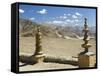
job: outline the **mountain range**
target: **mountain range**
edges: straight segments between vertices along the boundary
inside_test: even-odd
[[[70,26],[66,25],[66,26],[55,25],[51,24],[53,25],[50,24],[42,23],[41,24],[36,22],[32,22],[31,20],[21,19],[19,19],[19,28],[20,36],[28,37],[31,36],[35,36],[36,31],[36,27],[39,26],[40,26],[40,29],[43,36],[50,37],[60,37],[64,38],[65,37],[69,37],[73,38],[82,37],[83,35],[82,31],[83,27],[84,26]],[[96,31],[95,26],[91,26],[90,28],[89,26],[90,31],[89,34],[91,37],[95,37],[95,29]]]

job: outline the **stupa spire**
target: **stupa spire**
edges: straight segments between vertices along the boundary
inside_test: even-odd
[[[82,44],[83,49],[84,47],[84,52],[80,53],[83,54],[84,54],[88,52],[88,48],[92,46],[88,43],[90,39],[89,38],[88,33],[89,31],[87,23],[87,18],[84,18],[85,22],[84,20],[84,26],[83,30],[84,34],[84,39],[83,37],[84,44]]]

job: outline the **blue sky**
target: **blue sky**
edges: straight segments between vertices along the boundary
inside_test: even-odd
[[[84,22],[84,18],[86,17],[88,21],[88,25],[91,26],[95,26],[96,24],[96,11],[95,9],[83,8],[67,7],[61,7],[45,6],[41,6],[37,5],[39,6],[33,5],[20,5],[19,8],[19,17],[21,18],[28,19],[34,22],[43,23],[50,24],[54,24],[63,26],[64,24],[64,26],[68,25],[77,26],[83,26]]]

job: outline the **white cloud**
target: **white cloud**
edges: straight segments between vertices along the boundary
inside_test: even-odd
[[[45,9],[41,9],[43,10],[37,11],[37,13],[42,14],[46,14],[47,12],[47,10]]]
[[[67,17],[68,16],[63,16],[63,19],[66,19]]]
[[[71,20],[69,19],[67,19],[66,22],[71,22]]]
[[[55,20],[53,21],[48,21],[45,23],[51,24],[62,25],[62,26],[68,24],[68,22],[59,20]]]
[[[74,23],[74,20],[66,19],[68,20],[64,20],[69,23]]]
[[[75,15],[72,15],[72,18],[79,18]]]
[[[63,15],[66,16],[66,14]]]
[[[76,26],[80,24],[75,24]]]
[[[63,23],[63,21],[59,21],[55,20],[56,21],[52,21],[54,22],[52,23],[59,24]]]
[[[62,24],[64,22],[59,20],[55,20],[53,21],[48,21],[45,23],[54,24]]]
[[[66,19],[68,17],[66,16],[61,16],[58,18],[62,19]]]
[[[22,9],[19,9],[20,14],[21,13],[23,13],[26,12]]]
[[[33,17],[29,19],[32,20],[32,21],[36,19]]]
[[[78,22],[80,20],[76,19],[75,18],[75,22]]]
[[[77,16],[81,16],[81,14],[77,12],[75,13]]]

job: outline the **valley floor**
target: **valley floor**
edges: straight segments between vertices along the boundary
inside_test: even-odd
[[[84,50],[81,46],[81,44],[85,43],[82,41],[84,40],[74,39],[68,39],[56,38],[52,38],[44,37],[43,39],[42,37],[42,41],[43,51],[45,55],[47,55],[59,57],[63,57],[68,58],[66,57],[70,57],[74,56],[72,57],[77,57],[78,55],[78,53],[82,52]],[[21,71],[28,71],[41,70],[56,69],[65,69],[78,68],[78,66],[75,66],[67,64],[51,63],[40,63],[42,64],[27,65],[23,66],[18,69]],[[33,55],[35,51],[34,52],[35,48],[35,38],[31,37],[20,37],[19,44],[19,55],[24,55],[22,54],[27,55]],[[89,51],[93,51],[95,54],[96,50],[96,46],[95,39],[94,41],[93,39],[88,42],[91,43],[92,46],[89,50]],[[19,64],[24,64],[20,62]]]

